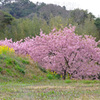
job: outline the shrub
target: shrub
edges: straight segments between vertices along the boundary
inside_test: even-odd
[[[56,73],[57,72],[48,70],[47,73],[47,78],[50,79],[60,79],[61,77],[61,75]]]

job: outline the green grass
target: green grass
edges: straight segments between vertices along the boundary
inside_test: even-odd
[[[46,73],[42,72],[39,68],[36,63],[32,62],[34,61],[32,60],[28,57],[27,57],[20,55],[22,56],[15,55],[14,53],[12,54],[0,54],[0,82],[11,81],[38,81],[42,80],[46,78],[46,74],[45,76]]]
[[[75,80],[70,80],[73,81],[73,82],[66,83],[67,80],[63,81],[65,80],[44,80],[46,81],[34,82],[4,82],[0,83],[0,100],[100,100],[100,81],[96,81],[92,83],[92,81],[91,80],[89,84],[83,83],[85,82],[87,81],[81,80],[83,81],[79,80],[78,79],[75,83]],[[89,83],[89,80],[88,81]]]
[[[100,83],[100,80],[65,80],[65,83],[77,83],[78,82],[86,84],[91,84]]]

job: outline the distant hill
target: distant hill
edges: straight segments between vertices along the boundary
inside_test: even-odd
[[[7,3],[4,3],[4,6],[2,3],[2,7],[1,5],[0,9],[9,13],[14,17],[17,18],[23,18],[25,17],[32,18],[35,14],[39,17],[41,17],[45,19],[45,20],[49,20],[50,16],[52,15],[53,17],[58,16],[60,16],[66,18],[66,17],[68,18],[72,17],[75,18],[76,22],[78,19],[78,21],[82,20],[88,16],[88,12],[87,11],[78,9],[74,10],[66,10],[66,7],[64,6],[62,7],[57,5],[51,4],[45,4],[44,2],[40,3],[37,2],[36,4],[28,0],[17,0],[14,2],[9,2],[13,0],[8,0],[8,2],[5,1],[7,0],[3,0]]]
[[[44,6],[39,9],[38,13],[42,15],[44,18],[44,19],[48,20],[50,16],[51,13],[53,16],[60,16],[66,18],[64,17],[68,17],[69,19],[71,11],[69,11],[60,6],[59,6],[52,4],[48,4]]]
[[[42,18],[48,19],[51,13],[53,16],[57,16],[68,17],[70,16],[70,11],[68,11],[63,7],[52,4],[44,4],[46,3],[35,4],[27,0],[28,1],[20,2],[22,1],[18,2],[8,3],[7,4],[2,6],[1,9],[1,10],[5,11],[9,13],[16,18],[24,17],[29,16],[33,13],[33,15],[36,14],[39,16],[41,15],[44,17]]]

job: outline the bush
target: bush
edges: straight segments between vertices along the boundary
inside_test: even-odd
[[[47,72],[47,78],[51,80],[52,79],[60,79],[61,77],[61,75],[56,73],[56,72],[53,71],[53,72],[49,70]]]

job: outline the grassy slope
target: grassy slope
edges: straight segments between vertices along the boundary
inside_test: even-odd
[[[44,74],[33,61],[27,57],[24,57],[18,56],[14,54],[9,54],[3,55],[5,54],[0,54],[0,82],[7,81],[28,81],[33,80],[31,81],[36,81],[44,79],[46,75],[45,76],[45,72]]]

